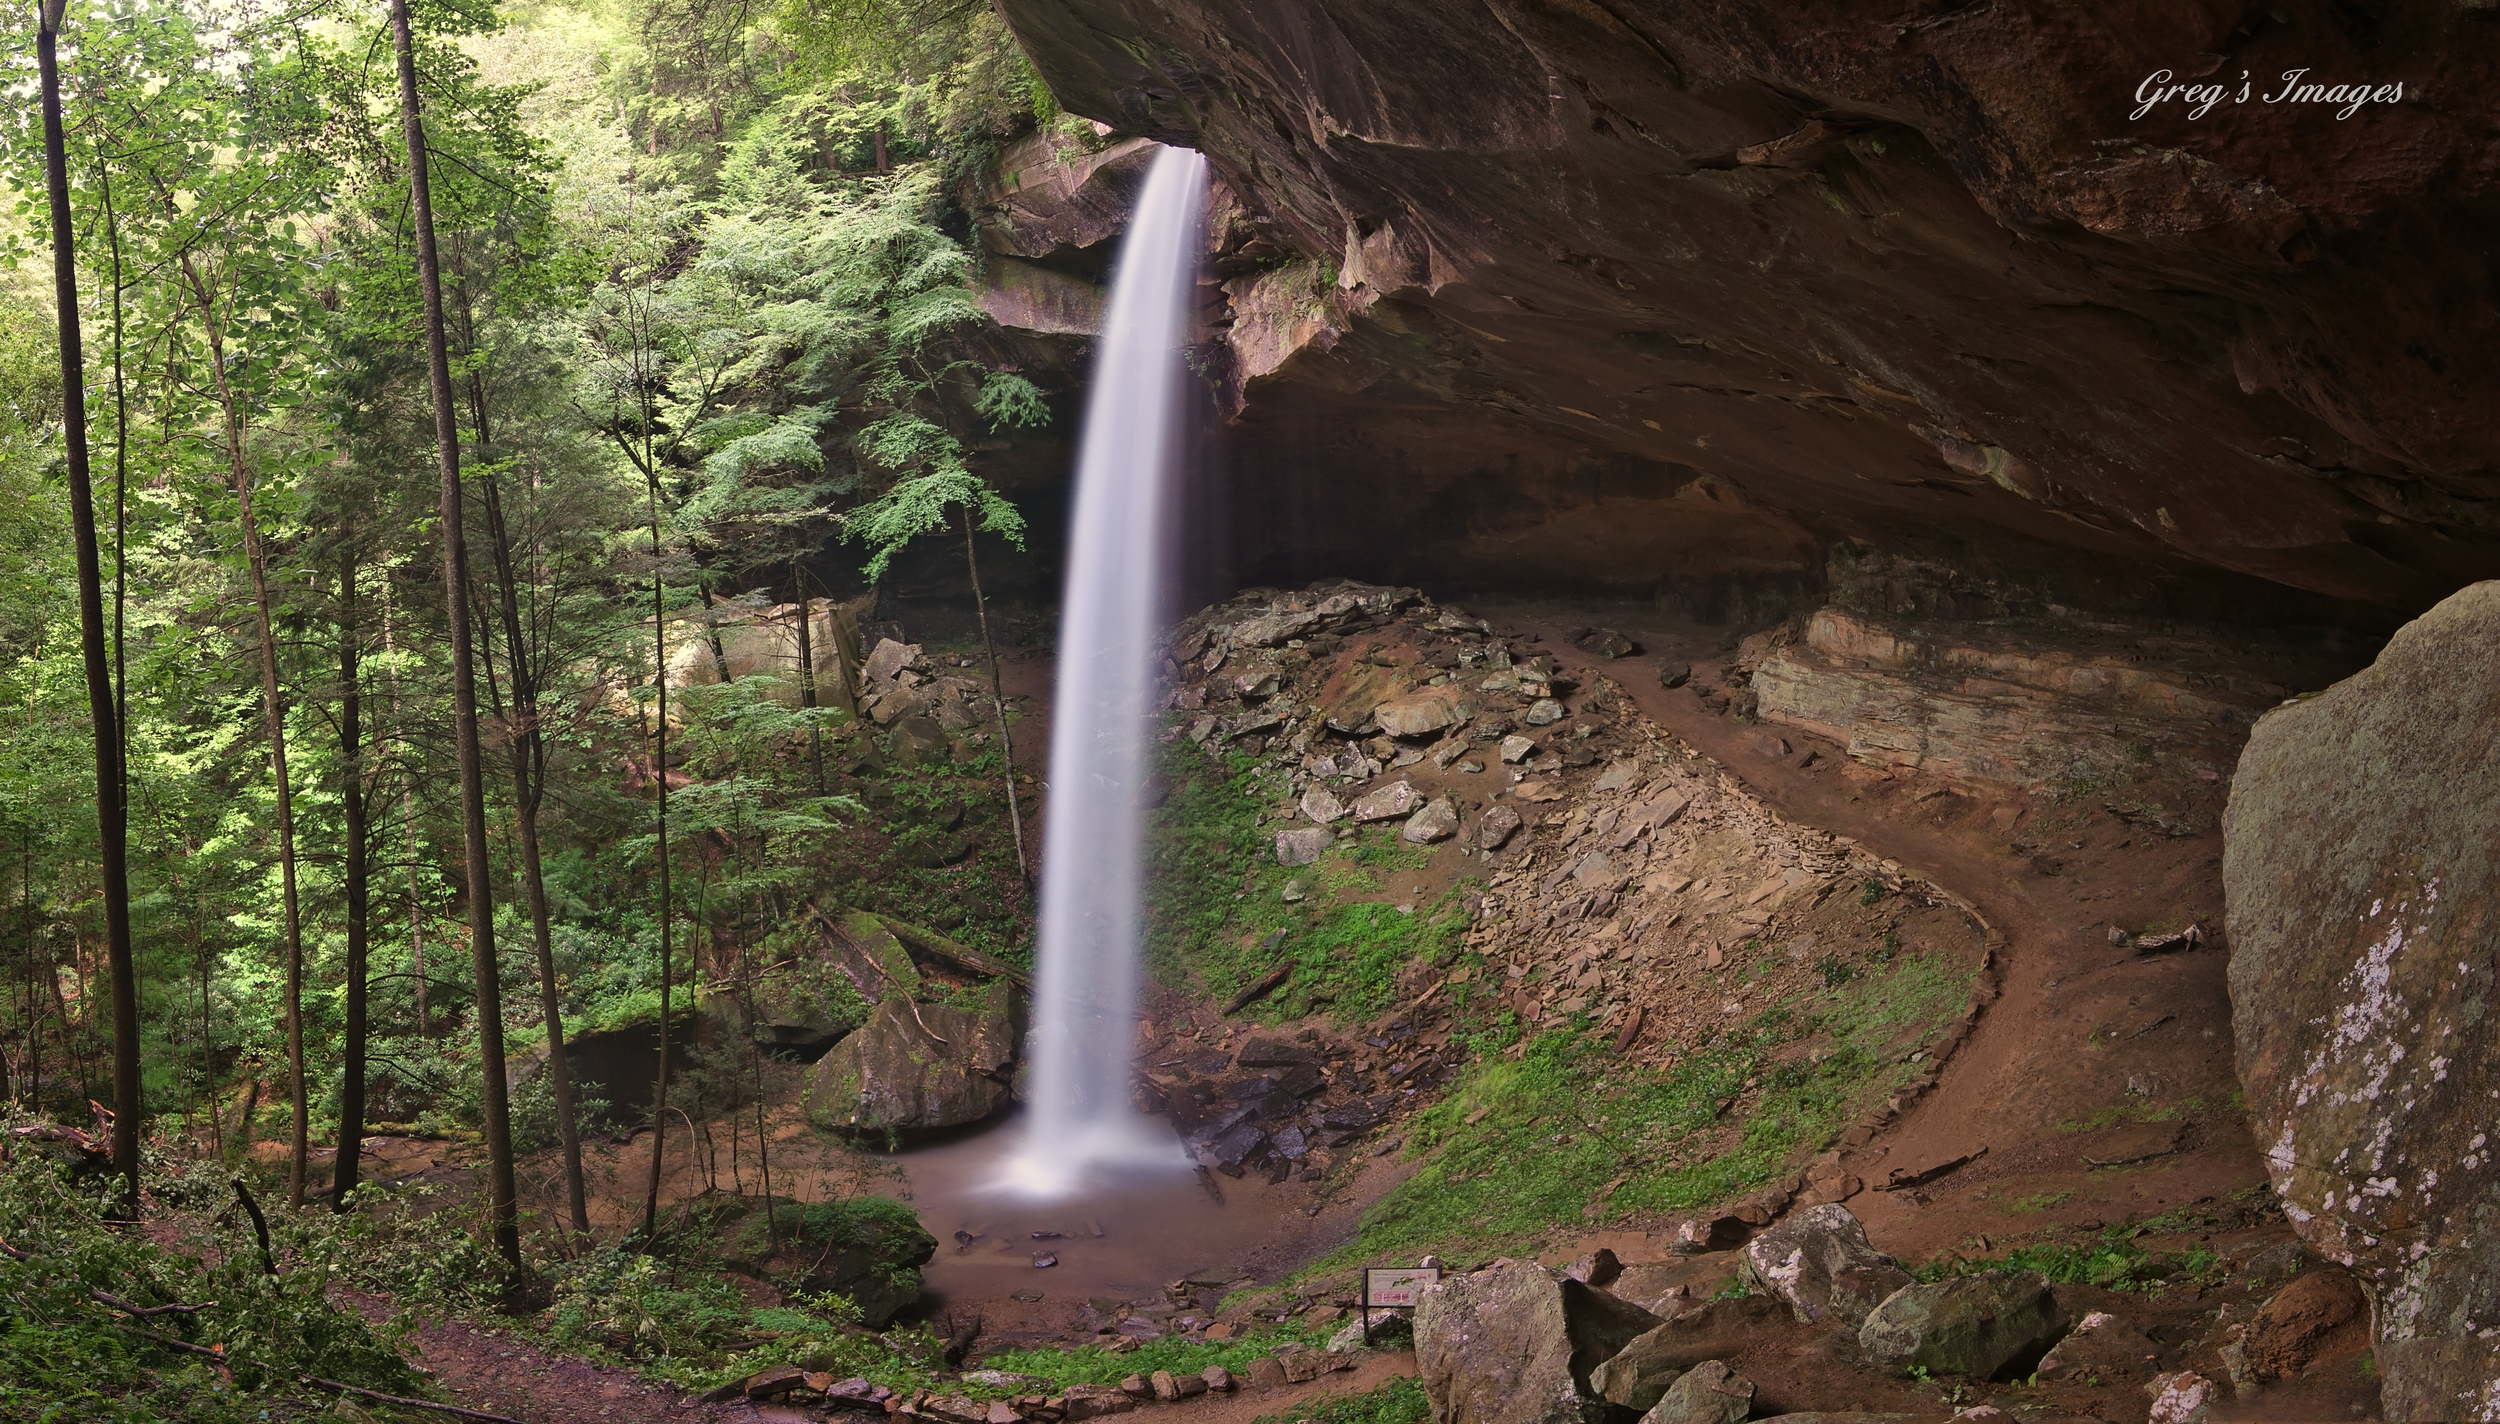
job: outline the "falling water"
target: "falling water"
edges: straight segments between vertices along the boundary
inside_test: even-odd
[[[1072,544],[1064,593],[1046,813],[1028,1136],[1012,1175],[1027,1190],[1056,1195],[1073,1189],[1093,1166],[1177,1155],[1168,1133],[1158,1142],[1128,1103],[1141,939],[1144,812],[1141,791],[1149,773],[1155,635],[1166,590],[1185,401],[1182,349],[1188,338],[1201,237],[1205,163],[1195,152],[1167,148],[1156,157],[1126,235],[1096,359],[1077,472]]]

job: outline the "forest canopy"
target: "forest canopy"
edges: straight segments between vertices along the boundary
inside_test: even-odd
[[[258,1136],[287,1139],[291,1197],[353,1185],[356,1137],[371,1123],[505,1132],[502,1154],[565,1143],[579,1225],[578,1126],[610,1105],[571,1099],[562,1068],[507,1088],[487,1063],[605,1024],[653,1018],[674,984],[734,978],[844,866],[839,837],[877,816],[826,765],[857,709],[833,694],[896,551],[913,542],[1021,545],[1023,514],[984,477],[980,453],[1001,431],[1048,422],[1051,394],[986,351],[965,183],[1006,141],[1066,122],[988,5],[952,0],[616,0],[577,7],[406,0],[404,41],[377,3],[71,3],[1,21],[21,103],[0,124],[13,209],[0,259],[0,782],[0,1099],[105,1130],[121,1048],[150,1139],[232,1156]],[[802,665],[791,675],[732,676],[721,627],[796,606]],[[1024,882],[1008,860],[1002,890],[953,931],[976,950],[1019,959]],[[69,429],[51,273],[65,249],[82,343],[83,443]],[[134,1045],[113,1031],[115,875],[102,848],[125,839]],[[90,485],[102,680],[83,659],[76,488]],[[57,53],[61,143],[47,155],[37,40]],[[437,462],[455,464],[460,577],[450,580]],[[341,1170],[327,1185],[307,1175],[309,1144],[339,1142]],[[46,157],[58,159],[69,246],[54,244]],[[1014,790],[1002,743],[977,730],[982,773]],[[484,845],[463,822],[464,796],[482,798]],[[478,755],[461,756],[472,701]]]

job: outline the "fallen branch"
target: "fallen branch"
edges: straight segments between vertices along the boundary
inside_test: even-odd
[[[254,1226],[264,1273],[272,1278],[281,1274],[274,1262],[266,1219],[260,1207],[250,1193],[242,1177],[238,1175],[231,1179],[231,1184]]]
[[[512,1417],[373,1390],[318,1376],[298,1375],[300,1382],[315,1388],[398,1406],[438,1412],[494,1424],[523,1424]],[[220,1348],[200,1346],[125,1325],[115,1325],[117,1329],[153,1341],[176,1351],[207,1357],[227,1365],[241,1364],[275,1374],[277,1370],[261,1362],[230,1355]]]
[[[1289,964],[1275,969],[1239,992],[1226,1004],[1221,1012],[1225,1016],[1230,1016],[1280,986],[1290,976],[1293,966]]]
[[[899,921],[890,916],[878,915],[879,922],[907,947],[949,962],[973,973],[1004,978],[1029,988],[1032,981],[1028,973],[1014,965],[971,948],[935,932]]]

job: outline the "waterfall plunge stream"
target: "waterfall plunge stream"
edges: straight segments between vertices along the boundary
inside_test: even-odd
[[[1186,149],[1166,149],[1155,158],[1125,238],[1095,363],[1078,462],[1069,564],[1063,598],[1046,808],[1028,1135],[1011,1166],[1012,1183],[1036,1195],[1067,1195],[1096,1167],[1179,1158],[1170,1136],[1151,1130],[1129,1104],[1142,931],[1144,785],[1149,775],[1156,638],[1171,573],[1187,394],[1182,356],[1192,318],[1206,183],[1204,158]]]

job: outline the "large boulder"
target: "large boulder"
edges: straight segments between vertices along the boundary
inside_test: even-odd
[[[1570,1346],[1559,1281],[1535,1262],[1510,1261],[1474,1273],[1446,1278],[1421,1294],[1414,1322],[1416,1364],[1433,1418],[1439,1424],[1583,1424],[1583,1400],[1570,1372]]]
[[[1910,1285],[1894,1293],[1871,1312],[1859,1331],[1860,1346],[1871,1361],[1897,1368],[1919,1367],[1937,1373],[1984,1379],[2011,1378],[2029,1374],[2064,1332],[2065,1320],[2047,1280],[2033,1272],[2000,1270],[1940,1282]]]
[[[1015,1029],[1004,1007],[983,1011],[915,1003],[898,995],[883,1000],[864,1026],[841,1041],[815,1065],[806,1100],[808,1119],[821,1130],[849,1132],[922,1131],[976,1122],[1002,1109],[1012,1096],[1007,1073],[1015,1054]]]
[[[936,1239],[922,1227],[913,1209],[888,1197],[872,1195],[777,1209],[784,1218],[784,1254],[805,1258],[811,1264],[798,1289],[810,1292],[833,1291],[850,1297],[861,1308],[864,1325],[881,1329],[901,1309],[919,1298],[922,1283],[919,1269],[935,1255]],[[756,1235],[752,1222],[745,1235]]]
[[[1860,1223],[1848,1209],[1833,1202],[1796,1213],[1751,1241],[1745,1249],[1745,1276],[1787,1303],[1800,1321],[1814,1325],[1829,1321],[1857,1329],[1878,1304],[1914,1280],[1893,1258],[1872,1248]]]
[[[1655,1406],[1645,1414],[1639,1424],[1739,1424],[1749,1416],[1756,1388],[1753,1382],[1730,1369],[1724,1362],[1715,1359],[1701,1362],[1680,1376]]]
[[[1665,1321],[1640,1334],[1589,1375],[1590,1392],[1621,1408],[1645,1411],[1656,1405],[1682,1374],[1705,1361],[1735,1355],[1758,1343],[1763,1333],[1780,1330],[1789,1315],[1780,1302],[1767,1296],[1720,1299]]]
[[[1590,1372],[1658,1322],[1656,1316],[1577,1281],[1562,1279],[1533,1262],[1502,1261],[1483,1271],[1448,1278],[1423,1293],[1414,1322],[1418,1372],[1437,1424],[1582,1424],[1601,1415],[1604,1407],[1590,1386]]]
[[[2391,1420],[2500,1417],[2500,1134],[2492,1126],[2500,1076],[2487,1015],[2500,992],[2492,946],[2500,916],[2500,598],[2500,581],[2461,590],[2397,632],[2371,667],[2317,695],[2279,707],[2259,720],[2238,763],[2225,820],[2224,880],[2238,1066],[2253,1126],[2287,1216],[2312,1249],[2352,1269],[2376,1289],[2384,1416]]]

